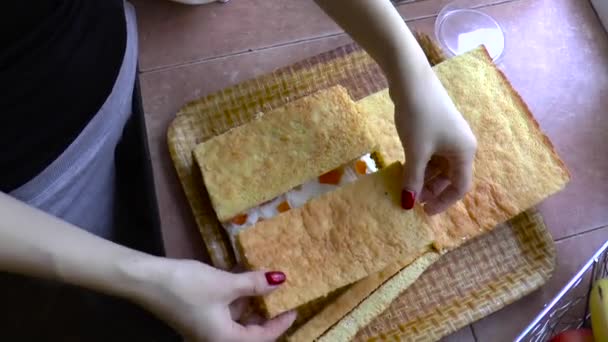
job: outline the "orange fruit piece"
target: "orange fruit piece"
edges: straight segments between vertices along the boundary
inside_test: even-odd
[[[247,214],[242,214],[237,216],[232,219],[232,223],[239,225],[241,225],[245,223],[246,222],[248,217]]]
[[[277,210],[281,213],[282,213],[291,209],[289,203],[287,201],[283,201],[277,206]]]
[[[336,185],[339,184],[343,173],[344,172],[342,168],[337,168],[322,175],[318,177],[320,183],[325,184],[332,184]]]
[[[365,175],[367,170],[367,164],[362,160],[357,160],[355,164],[355,169],[358,174]]]

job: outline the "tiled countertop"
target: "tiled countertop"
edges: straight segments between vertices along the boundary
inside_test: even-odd
[[[505,56],[499,65],[530,107],[541,126],[551,139],[573,174],[573,180],[567,189],[540,205],[546,224],[557,242],[558,266],[553,278],[540,290],[496,313],[448,337],[449,341],[509,341],[528,324],[545,303],[555,294],[608,236],[608,152],[604,149],[608,140],[608,36],[587,0],[469,0],[471,4],[492,15],[503,26],[506,36]],[[226,4],[214,4],[192,7],[161,0],[133,0],[139,20],[141,84],[146,123],[164,244],[167,254],[172,257],[205,259],[202,243],[168,154],[165,136],[168,125],[182,104],[212,92],[350,42],[349,38],[311,1],[281,0],[232,1]],[[404,2],[397,8],[411,27],[432,34],[436,14],[449,0],[416,0]]]

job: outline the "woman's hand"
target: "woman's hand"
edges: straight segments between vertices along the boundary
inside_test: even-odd
[[[331,17],[360,45],[366,50],[379,65],[389,80],[391,96],[396,108],[395,116],[397,128],[405,150],[406,162],[402,196],[402,206],[407,209],[413,207],[417,197],[424,203],[427,213],[434,214],[444,210],[463,196],[466,191],[471,187],[472,165],[476,148],[476,140],[468,125],[457,110],[430,66],[424,52],[400,15],[389,0],[316,0],[320,7]]]
[[[267,321],[258,316],[245,314],[248,307],[248,297],[266,294],[277,288],[285,279],[285,274],[278,272],[260,272],[234,273],[225,272],[196,261],[164,259],[155,259],[152,265],[147,261],[132,265],[129,273],[142,273],[142,291],[136,297],[141,305],[157,315],[180,332],[187,341],[273,341],[283,334],[293,323],[296,316],[294,312],[289,312]]]
[[[390,91],[395,107],[395,119],[397,130],[404,147],[406,158],[402,195],[402,206],[406,209],[412,208],[417,197],[420,202],[425,202],[424,209],[430,216],[445,210],[451,205],[463,197],[472,186],[472,167],[477,145],[477,141],[468,124],[457,109],[441,83],[432,70],[429,68],[421,70],[420,75],[405,75],[403,81],[399,78],[392,82]]]
[[[30,276],[55,280],[126,299],[140,305],[164,320],[190,341],[271,341],[280,336],[294,321],[295,313],[287,313],[267,322],[253,316],[246,319],[241,315],[245,309],[247,297],[268,294],[286,280],[282,273],[253,272],[237,274],[222,271],[196,261],[161,258],[130,249],[96,236],[0,192],[0,270]]]

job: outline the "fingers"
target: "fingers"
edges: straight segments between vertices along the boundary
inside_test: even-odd
[[[254,312],[241,319],[241,323],[246,326],[251,325],[259,325],[264,324],[265,320],[261,315]]]
[[[419,153],[417,154],[408,154],[403,171],[403,183],[401,197],[401,204],[402,208],[407,210],[412,209],[415,203],[417,195],[421,193],[424,184],[426,167],[430,157],[427,153]]]
[[[231,313],[231,318],[236,321],[238,321],[242,317],[246,310],[250,307],[250,303],[248,298],[238,298],[233,302],[229,305],[230,315]]]
[[[444,170],[449,170],[449,162],[444,157],[436,156],[432,156],[428,163],[426,167],[425,174],[425,183],[429,182],[436,177],[444,174]]]
[[[442,175],[440,175],[435,177],[430,180],[426,181],[420,196],[419,197],[419,201],[424,203],[425,202],[431,201],[436,198],[449,186],[451,182],[449,178]]]
[[[424,184],[418,200],[422,203],[426,202],[437,196],[449,185],[450,181],[447,176],[447,172],[449,169],[449,164],[446,158],[438,156],[432,156],[426,167]]]
[[[464,157],[460,155],[449,158],[434,156],[431,158],[424,158],[416,156],[408,156],[407,161],[404,167],[404,184],[401,196],[401,204],[404,209],[411,209],[414,205],[415,201],[426,202],[425,207],[425,211],[430,215],[436,214],[445,210],[463,197],[470,188],[472,183],[472,171],[473,157]]]
[[[239,298],[230,304],[229,308],[232,320],[240,323],[244,325],[261,324],[267,321],[257,312],[256,312],[254,304],[247,298]]]
[[[286,281],[286,277],[284,273],[276,271],[270,272],[249,272],[232,275],[231,284],[232,282],[232,288],[230,292],[231,297],[230,300],[234,300],[240,297],[257,296],[264,295],[270,293],[280,285]]]
[[[426,213],[429,215],[434,215],[439,213],[445,210],[454,203],[461,198],[461,197],[457,189],[453,186],[449,186],[438,196],[425,204],[424,208]]]
[[[435,184],[431,185],[439,188],[444,185],[444,189],[437,195],[433,198],[429,199],[425,206],[425,210],[428,215],[434,215],[445,210],[450,206],[463,197],[469,190],[472,184],[472,159],[464,158],[457,159],[455,158],[450,160],[450,174],[449,181],[450,185],[446,186],[445,180],[441,180],[441,184]]]
[[[296,318],[296,314],[294,310],[280,315],[271,320],[268,321],[261,325],[251,325],[243,326],[233,321],[230,331],[231,335],[229,339],[232,341],[272,341],[276,340],[292,325]]]

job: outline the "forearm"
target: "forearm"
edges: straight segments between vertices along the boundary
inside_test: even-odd
[[[317,4],[361,46],[365,49],[380,66],[391,83],[406,83],[419,77],[428,74],[431,69],[422,49],[417,42],[414,36],[389,0],[316,0]]]
[[[131,298],[141,282],[140,265],[147,265],[146,261],[152,257],[105,240],[14,199],[0,191],[0,270],[69,283],[113,295]]]

